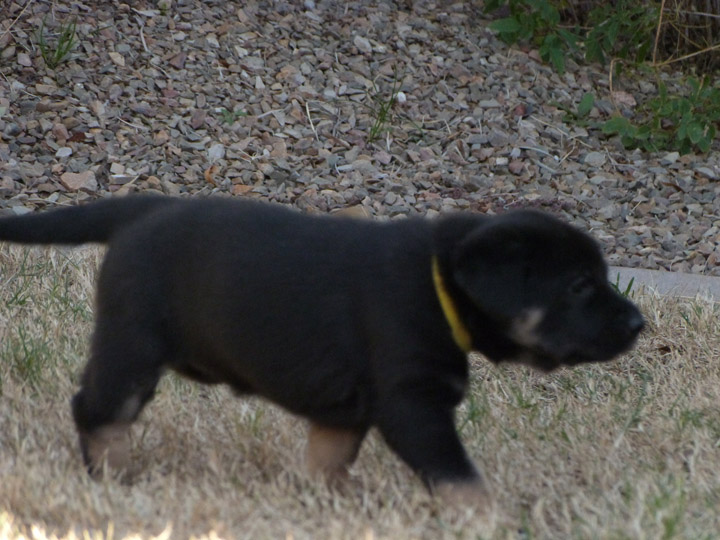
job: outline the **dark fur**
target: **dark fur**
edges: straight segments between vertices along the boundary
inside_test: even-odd
[[[454,408],[462,399],[469,379],[466,355],[454,341],[433,284],[430,259],[436,256],[445,284],[472,339],[472,348],[494,361],[522,361],[546,370],[581,362],[609,360],[631,347],[643,324],[639,311],[610,287],[600,249],[587,235],[545,214],[525,210],[496,217],[456,214],[433,221],[417,219],[382,223],[337,217],[311,217],[274,205],[223,199],[187,200],[135,196],[34,215],[0,219],[0,240],[30,243],[108,242],[110,246],[99,278],[95,329],[90,357],[79,393],[73,398],[73,410],[87,466],[99,468],[99,454],[112,455],[117,437],[138,415],[167,367],[204,383],[226,383],[241,394],[258,394],[311,421],[310,468],[335,472],[353,461],[366,430],[375,425],[393,450],[431,486],[479,486],[479,476],[464,450],[454,428]]]

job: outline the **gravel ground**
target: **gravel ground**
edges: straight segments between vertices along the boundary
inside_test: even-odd
[[[616,139],[607,139],[596,130],[563,122],[564,108],[575,109],[586,91],[598,97],[591,117],[601,121],[618,110],[631,117],[637,103],[657,90],[652,77],[626,74],[611,81],[602,66],[579,66],[568,60],[568,72],[562,77],[537,60],[537,51],[506,47],[486,29],[487,22],[474,2],[420,1],[416,2],[312,0],[235,2],[227,0],[132,1],[0,0],[0,207],[6,212],[22,213],[116,193],[221,194],[258,198],[290,204],[309,212],[342,211],[384,219],[464,209],[494,213],[517,207],[535,207],[557,213],[596,235],[614,265],[720,275],[720,154],[717,142],[708,155],[649,154],[625,151]],[[46,40],[52,44],[62,22],[77,20],[77,44],[68,59],[52,71],[45,65],[37,45],[37,32],[44,19]],[[663,74],[671,87],[677,74]]]

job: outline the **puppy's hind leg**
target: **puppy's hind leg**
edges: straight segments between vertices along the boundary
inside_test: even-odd
[[[162,370],[162,350],[146,332],[140,333],[134,341],[118,340],[117,332],[105,332],[99,326],[94,337],[93,352],[83,375],[80,390],[72,399],[72,410],[79,437],[80,446],[84,462],[90,474],[96,477],[101,475],[106,464],[112,471],[123,472],[129,463],[129,428],[147,402],[152,398]]]

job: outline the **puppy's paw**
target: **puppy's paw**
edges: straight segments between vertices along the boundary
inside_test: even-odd
[[[474,480],[438,483],[432,491],[439,503],[438,514],[439,518],[446,521],[459,531],[466,530],[482,531],[481,537],[494,537],[499,523],[504,522],[498,510],[494,497],[489,493],[481,479]]]
[[[471,509],[477,512],[485,514],[492,514],[495,509],[495,501],[480,478],[471,480],[450,482],[448,481],[438,482],[433,489],[433,493],[445,506],[460,509]]]
[[[80,445],[85,464],[90,475],[95,479],[99,479],[103,477],[106,470],[121,479],[127,469],[130,461],[130,449],[129,426],[125,424],[116,424],[102,427],[91,433],[79,432]]]

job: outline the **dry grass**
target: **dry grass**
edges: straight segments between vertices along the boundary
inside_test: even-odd
[[[412,475],[374,435],[365,442],[347,491],[335,494],[304,476],[300,469],[304,440],[304,423],[263,402],[234,398],[224,389],[196,385],[168,376],[134,430],[136,471],[130,486],[113,480],[92,482],[80,464],[68,402],[75,389],[91,327],[92,281],[101,252],[94,247],[70,252],[2,246],[0,256],[0,538],[208,537],[277,538],[717,538],[720,520],[720,308],[706,301],[678,302],[643,296],[641,303],[651,325],[635,352],[610,365],[585,367],[542,376],[521,368],[493,368],[479,358],[474,361],[472,393],[458,415],[462,436],[475,459],[482,465],[499,502],[495,523],[481,523],[470,515],[457,515],[432,501]]]

